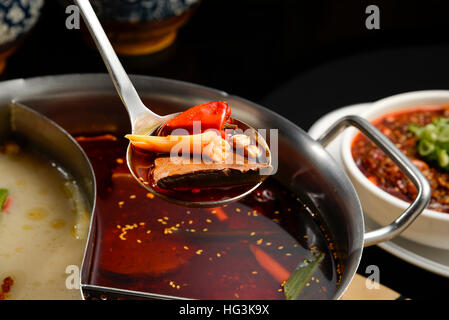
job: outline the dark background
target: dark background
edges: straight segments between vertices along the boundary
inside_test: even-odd
[[[449,1],[351,1],[337,0],[333,1],[263,0],[203,0],[192,20],[181,31],[175,44],[160,53],[143,57],[121,58],[129,73],[166,77],[192,82],[216,88],[260,103],[284,115],[306,130],[322,115],[338,107],[359,102],[367,102],[400,92],[423,89],[449,89]],[[66,30],[64,9],[54,0],[48,0],[40,21],[21,49],[10,59],[7,68],[0,78],[4,80],[56,74],[106,72],[99,54],[83,41],[80,30]],[[362,275],[367,265],[374,264],[380,266],[382,283],[412,299],[445,297],[449,280],[412,266],[373,246],[365,251],[359,271]],[[381,30],[367,30],[365,26],[365,7],[374,3],[380,8]]]

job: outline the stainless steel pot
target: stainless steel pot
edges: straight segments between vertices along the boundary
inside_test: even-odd
[[[364,246],[371,245],[390,239],[405,229],[421,212],[427,205],[430,199],[430,187],[419,171],[381,134],[370,124],[358,117],[348,117],[340,120],[316,142],[301,129],[288,120],[273,112],[247,100],[216,90],[188,83],[151,77],[136,76],[131,78],[146,105],[152,105],[156,113],[165,114],[182,111],[185,107],[213,100],[226,100],[232,107],[233,115],[256,128],[279,128],[279,168],[275,176],[294,191],[305,196],[307,203],[318,210],[324,223],[335,241],[343,269],[341,282],[334,298],[339,299],[350,283],[358,267]],[[129,120],[108,76],[95,74],[69,75],[16,80],[0,83],[0,104],[6,104],[14,99],[44,114],[58,123],[69,132],[103,132],[107,130],[125,132],[130,130]],[[323,147],[343,128],[349,125],[354,125],[363,131],[391,157],[412,181],[419,191],[416,201],[395,221],[390,225],[377,230],[365,233],[362,208],[353,186],[343,170],[333,159]],[[92,287],[87,284],[87,272],[90,262],[92,246],[87,246],[81,278],[83,290],[102,289],[111,293],[125,293],[154,298],[168,298],[162,296]],[[94,243],[95,218],[91,220],[90,244]]]

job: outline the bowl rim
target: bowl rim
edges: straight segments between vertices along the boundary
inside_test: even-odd
[[[449,90],[422,90],[402,93],[381,99],[371,104],[368,108],[359,115],[371,122],[384,116],[389,113],[410,109],[419,108],[431,108],[439,105],[440,106],[446,103],[449,104]],[[362,172],[358,167],[355,162],[352,155],[352,144],[356,135],[359,131],[351,127],[343,133],[342,141],[340,151],[344,166],[350,176],[352,176],[360,184],[371,193],[392,205],[399,208],[403,211],[411,204],[406,201],[401,199],[385,191],[370,181]],[[430,209],[425,209],[420,216],[440,221],[449,222],[449,213],[445,213]],[[447,102],[422,102],[423,100],[444,100]]]

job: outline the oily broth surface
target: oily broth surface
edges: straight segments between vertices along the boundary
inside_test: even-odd
[[[0,212],[0,282],[10,275],[15,280],[7,299],[81,299],[80,290],[70,290],[66,288],[66,266],[71,265],[80,266],[82,259],[85,243],[85,239],[77,239],[74,234],[73,227],[81,222],[86,223],[87,211],[80,213],[71,194],[67,190],[67,184],[71,183],[46,159],[38,155],[22,151],[17,154],[10,154],[0,153],[0,187],[8,189],[12,199],[10,208],[5,212]]]

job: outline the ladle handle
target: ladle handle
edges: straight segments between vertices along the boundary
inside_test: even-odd
[[[115,87],[129,114],[134,133],[135,131],[135,124],[140,117],[149,115],[157,119],[161,119],[161,117],[150,110],[143,104],[129,77],[124,69],[105,32],[89,1],[90,0],[75,0],[76,5],[79,7],[81,14],[98,49],[101,55],[111,77]]]
[[[431,189],[429,183],[423,175],[399,149],[386,137],[370,123],[366,120],[360,117],[354,115],[343,117],[335,123],[323,134],[316,140],[324,146],[329,144],[342,130],[349,126],[353,126],[357,128],[389,157],[412,182],[418,190],[417,196],[408,208],[394,221],[390,225],[365,233],[364,241],[364,245],[368,246],[392,239],[406,229],[421,213],[426,208],[429,203],[431,195]]]

